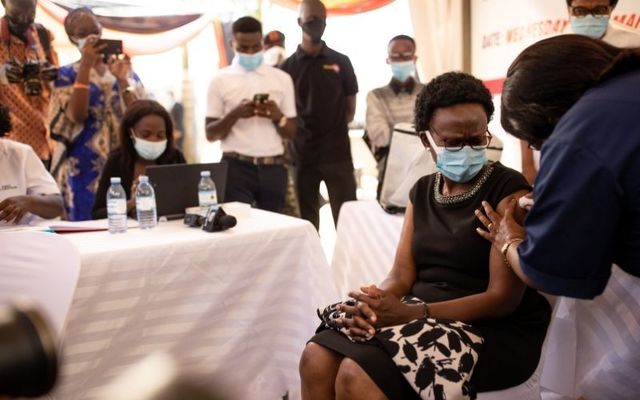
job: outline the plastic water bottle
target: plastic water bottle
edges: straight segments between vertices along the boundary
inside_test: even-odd
[[[215,184],[210,175],[210,171],[201,171],[201,177],[198,186],[198,195],[199,205],[201,209],[206,210],[213,205],[217,205],[217,192]]]
[[[139,178],[139,182],[136,191],[136,204],[137,218],[140,229],[147,229],[154,228],[157,224],[157,213],[154,189],[149,182],[148,176],[142,175]]]
[[[113,234],[120,233],[125,233],[127,230],[127,213],[126,194],[121,184],[121,177],[111,177],[110,182],[111,184],[107,192],[106,199],[107,204],[108,224],[109,232]]]

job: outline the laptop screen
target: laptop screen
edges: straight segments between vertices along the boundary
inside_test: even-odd
[[[210,171],[212,179],[216,186],[218,202],[224,202],[228,166],[226,162],[219,163],[156,165],[146,167],[146,172],[155,191],[157,212],[158,216],[170,219],[183,218],[186,208],[198,205],[198,185],[201,171]]]

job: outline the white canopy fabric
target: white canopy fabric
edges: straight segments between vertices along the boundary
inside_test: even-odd
[[[463,70],[463,22],[463,0],[441,0],[437,1],[409,0],[409,3],[417,48],[418,62],[418,68],[421,80],[425,82],[442,73],[454,70]]]

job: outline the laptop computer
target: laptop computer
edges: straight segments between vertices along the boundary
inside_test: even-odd
[[[210,171],[212,179],[216,186],[218,202],[224,202],[228,165],[225,161],[219,163],[189,164],[156,165],[146,167],[146,172],[155,191],[157,212],[158,217],[165,217],[169,219],[178,219],[184,216],[186,208],[198,205],[198,183],[200,179],[200,172],[206,170]]]

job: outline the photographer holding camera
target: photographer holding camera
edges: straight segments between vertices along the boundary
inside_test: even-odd
[[[0,102],[8,107],[12,113],[14,129],[8,138],[31,146],[39,158],[48,166],[51,156],[45,121],[48,113],[50,94],[50,82],[57,77],[57,55],[51,46],[52,34],[41,25],[34,22],[37,0],[2,0],[2,4],[5,8],[5,15],[0,21]]]
[[[127,107],[146,95],[139,77],[132,71],[130,59],[122,54],[122,41],[101,39],[102,27],[97,18],[89,8],[83,7],[70,11],[65,19],[64,26],[70,41],[78,46],[81,56],[80,60],[60,68],[58,79],[55,81],[49,116],[51,137],[55,142],[53,149],[52,172],[63,192],[67,220],[79,221],[92,219],[92,210],[100,176],[110,152],[120,147],[119,126]]]

